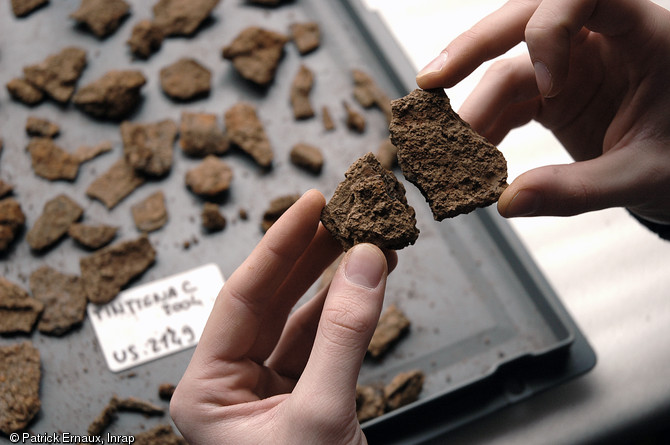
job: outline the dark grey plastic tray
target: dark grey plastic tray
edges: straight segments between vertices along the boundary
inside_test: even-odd
[[[132,14],[115,34],[101,41],[74,25],[68,15],[79,6],[79,0],[59,0],[23,19],[13,18],[7,2],[0,14],[0,84],[21,75],[21,69],[71,44],[88,49],[89,64],[78,84],[84,85],[111,69],[140,68],[150,80],[143,90],[144,102],[130,120],[151,123],[168,117],[178,121],[182,110],[214,112],[219,116],[239,100],[255,103],[275,151],[274,169],[265,173],[238,152],[224,155],[235,171],[231,190],[221,207],[230,224],[221,234],[203,234],[198,221],[202,201],[185,189],[183,176],[199,161],[185,157],[175,146],[175,164],[168,178],[144,185],[111,211],[84,195],[88,185],[123,153],[117,124],[92,120],[71,105],[60,107],[48,101],[32,108],[13,102],[3,87],[0,91],[0,134],[6,145],[0,159],[0,178],[15,184],[15,197],[21,202],[30,228],[46,200],[65,192],[85,208],[84,221],[110,223],[120,227],[119,240],[137,237],[129,207],[159,189],[165,190],[170,220],[164,228],[148,236],[158,252],[157,263],[132,284],[142,284],[212,262],[217,264],[227,278],[261,238],[260,219],[269,201],[276,196],[318,188],[328,199],[352,162],[366,152],[375,150],[388,133],[386,119],[378,109],[362,110],[352,97],[352,68],[370,73],[391,97],[400,97],[415,87],[413,69],[380,21],[356,0],[338,1],[324,0],[296,1],[277,8],[261,8],[236,0],[223,0],[194,38],[167,38],[161,50],[147,61],[132,61],[125,43],[135,22],[150,16],[151,1],[133,1]],[[418,402],[363,424],[370,443],[419,443],[589,370],[595,363],[594,353],[508,225],[492,208],[438,223],[433,220],[428,207],[417,189],[405,181],[408,199],[415,209],[421,234],[415,246],[399,251],[399,266],[389,279],[385,305],[396,303],[412,321],[411,332],[381,362],[365,361],[360,378],[361,383],[386,382],[401,371],[420,367],[428,377]],[[89,320],[81,328],[59,339],[35,333],[28,337],[0,338],[2,346],[29,338],[41,351],[43,364],[42,409],[31,429],[36,432],[66,431],[81,435],[113,394],[141,397],[157,402],[157,386],[163,382],[177,383],[188,362],[192,349],[116,374],[107,369]],[[322,46],[312,54],[300,56],[293,45],[288,45],[274,82],[267,90],[252,87],[235,73],[230,63],[221,58],[221,48],[247,26],[256,25],[285,33],[292,22],[317,21],[322,29]],[[83,166],[75,183],[46,181],[34,176],[25,147],[28,140],[23,129],[28,114],[57,121],[63,129],[57,144],[69,149],[110,139],[115,150]],[[66,273],[79,274],[79,258],[87,254],[67,238],[43,255],[31,253],[23,237],[6,256],[0,258],[0,274],[26,287],[29,274],[44,263]],[[158,83],[159,69],[184,56],[194,57],[213,72],[211,96],[191,103],[174,103],[161,93]],[[301,63],[315,72],[316,83],[311,97],[318,118],[295,123],[288,100],[290,84]],[[317,177],[299,170],[288,162],[288,153],[295,142],[308,142],[323,148],[326,160],[323,173]],[[108,430],[115,434],[135,433],[167,421],[123,414]],[[343,99],[363,113],[369,124],[364,135],[353,134],[344,124]],[[336,120],[337,130],[325,133],[320,118],[321,107],[327,105]],[[236,217],[239,207],[250,213],[247,222]]]

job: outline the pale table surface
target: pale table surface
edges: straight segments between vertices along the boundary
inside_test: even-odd
[[[670,419],[670,242],[662,240],[639,224],[622,209],[610,209],[568,218],[545,217],[511,220],[513,227],[595,350],[598,360],[596,367],[585,375],[498,412],[448,435],[448,443],[537,444],[569,444],[607,442],[615,438],[639,437],[654,428],[663,419]],[[363,0],[368,7],[378,13],[417,70],[421,68],[440,52],[452,39],[505,2],[497,0]],[[572,162],[548,130],[535,123],[513,131],[499,146],[508,160],[510,181],[526,170],[542,165]],[[485,71],[486,65],[447,92],[457,110]],[[509,52],[515,54],[525,51],[523,43]],[[670,0],[658,0],[659,4],[670,9]]]

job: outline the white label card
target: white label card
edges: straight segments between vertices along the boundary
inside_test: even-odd
[[[216,263],[203,266],[121,292],[114,300],[104,305],[89,304],[87,310],[107,364],[111,371],[118,372],[179,351],[197,345],[216,298],[225,281]]]

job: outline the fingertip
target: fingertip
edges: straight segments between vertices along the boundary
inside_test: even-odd
[[[429,89],[441,87],[442,73],[447,63],[448,55],[447,51],[442,51],[437,57],[430,62],[421,70],[419,72],[416,77],[416,81],[418,86],[423,89]]]
[[[377,288],[385,275],[387,274],[388,267],[386,257],[382,251],[376,246],[372,244],[362,243],[352,247],[347,254],[344,260],[344,274],[348,281],[352,284],[372,290]]]

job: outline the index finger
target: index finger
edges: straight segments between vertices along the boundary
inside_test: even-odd
[[[264,313],[273,295],[280,287],[297,261],[311,242],[318,227],[321,211],[325,204],[325,199],[320,192],[312,190],[304,194],[269,230],[250,255],[225,283],[215,303],[195,353],[206,360],[237,360],[245,356],[253,346],[260,331]]]
[[[417,84],[421,89],[448,88],[453,86],[470,74],[483,63],[501,55],[524,40],[524,34],[526,25],[537,8],[539,1],[526,1],[510,0],[496,11],[482,19],[467,31],[461,34],[448,45],[437,58],[420,71],[416,78]]]

